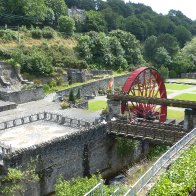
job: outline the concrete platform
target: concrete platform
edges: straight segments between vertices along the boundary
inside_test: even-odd
[[[8,102],[0,100],[0,112],[9,110],[14,109],[17,107],[17,104],[13,102]]]
[[[0,131],[0,141],[9,146],[11,145],[13,151],[23,148],[27,148],[34,145],[40,144],[59,137],[71,134],[80,130],[79,129],[64,126],[51,122],[41,121],[37,121],[39,122],[35,122],[12,128]]]

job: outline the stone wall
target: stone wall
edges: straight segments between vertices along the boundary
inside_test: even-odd
[[[103,75],[112,75],[113,74],[112,70],[90,70],[90,73],[94,75],[92,76]]]
[[[181,76],[181,78],[187,78],[192,79],[196,79],[196,73],[182,73]]]
[[[64,90],[56,92],[58,96],[68,96],[71,90],[73,90],[76,95],[77,92],[79,88],[80,90],[82,98],[83,97],[86,95],[98,94],[98,90],[101,88],[107,89],[109,81],[110,81],[112,77],[108,77],[110,78],[103,79],[93,82],[83,84],[79,86],[71,87],[73,88],[68,88]],[[115,87],[122,86],[125,82],[128,77],[129,74],[121,76],[114,77],[114,83]]]
[[[43,98],[44,96],[43,92],[43,88],[41,87],[37,87],[37,88],[30,90],[13,91],[8,92],[4,91],[0,91],[0,99],[4,101],[8,101],[17,103],[18,104],[25,103],[27,102],[39,100]]]
[[[41,190],[40,195],[48,194],[54,191],[54,186],[59,175],[61,175],[68,180],[74,177],[81,176],[85,176],[98,171],[102,172],[106,175],[117,172],[129,163],[134,161],[141,155],[142,151],[142,146],[143,145],[139,144],[133,153],[132,153],[124,159],[120,159],[117,154],[117,150],[116,140],[114,137],[107,134],[106,125],[98,125],[87,130],[81,130],[71,135],[64,136],[45,143],[15,152],[4,157],[4,165],[7,167],[20,166],[24,168],[26,167],[30,160],[37,160],[37,170],[42,176],[40,183]]]
[[[68,81],[72,84],[73,83],[81,82],[85,82],[91,79],[93,75],[88,72],[87,70],[83,69],[79,70],[81,69],[68,69],[67,72]]]

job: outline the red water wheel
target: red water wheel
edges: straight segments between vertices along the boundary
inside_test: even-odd
[[[123,93],[135,96],[149,97],[160,98],[167,98],[166,88],[165,87],[164,82],[162,78],[159,73],[155,69],[146,67],[142,67],[135,70],[130,74],[123,87],[122,86],[122,91]],[[132,114],[133,117],[141,118],[149,120],[153,120],[156,119],[160,121],[160,122],[164,122],[166,121],[167,113],[167,106],[158,106],[155,104],[149,104],[134,102],[122,102],[121,106],[121,110],[123,114],[126,110],[127,111]]]

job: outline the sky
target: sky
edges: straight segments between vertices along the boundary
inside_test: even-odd
[[[164,15],[168,13],[168,11],[172,9],[177,10],[179,10],[185,15],[193,20],[196,20],[196,1],[194,0],[130,0],[130,2],[135,3],[142,3],[151,7],[155,12],[164,14]],[[129,0],[124,0],[125,2],[129,2]]]

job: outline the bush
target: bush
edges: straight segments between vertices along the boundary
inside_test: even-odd
[[[47,39],[50,39],[55,37],[55,33],[54,29],[53,29],[50,27],[44,27],[42,30],[42,36]]]
[[[76,95],[76,99],[81,99],[81,95],[80,90],[79,88]]]
[[[94,175],[90,178],[88,178],[88,177],[72,179],[71,181],[64,181],[61,176],[57,181],[56,185],[55,186],[55,192],[57,196],[65,195],[68,196],[79,196],[83,195],[100,182],[100,178]],[[104,195],[112,195],[110,194],[114,191],[114,187],[113,186],[109,186],[103,185],[104,193]],[[94,196],[95,195],[100,195],[100,190],[95,190]]]
[[[37,79],[33,81],[34,85],[37,86],[41,86],[42,85],[42,81],[38,79]]]
[[[49,87],[52,88],[57,86],[57,84],[56,80],[52,80],[48,82]]]
[[[73,35],[73,33],[75,29],[75,23],[73,19],[68,16],[60,16],[58,20],[59,26],[59,30],[62,32],[67,33],[65,34],[69,36]]]
[[[57,77],[56,80],[56,84],[57,86],[61,86],[64,82],[63,78],[61,77]]]
[[[0,48],[0,58],[7,59],[11,58],[11,52],[9,50],[2,48]]]
[[[85,69],[88,68],[88,65],[86,61],[82,60],[77,60],[76,58],[72,57],[66,57],[64,60],[64,64],[65,68],[81,69]]]
[[[60,104],[60,105],[62,109],[66,109],[70,107],[69,103],[64,101]]]
[[[75,97],[72,89],[69,94],[69,101],[75,103]]]
[[[38,27],[34,28],[32,28],[31,31],[32,38],[37,39],[41,39],[42,37],[42,32],[40,28]]]
[[[172,71],[169,71],[169,77],[172,78],[176,78],[177,76],[176,72],[174,70],[170,70]]]
[[[48,93],[50,89],[50,86],[47,84],[46,83],[43,87],[43,89],[44,93]]]
[[[8,29],[4,30],[0,30],[0,38],[1,38],[6,41],[8,41],[17,40],[18,38],[18,32]]]

